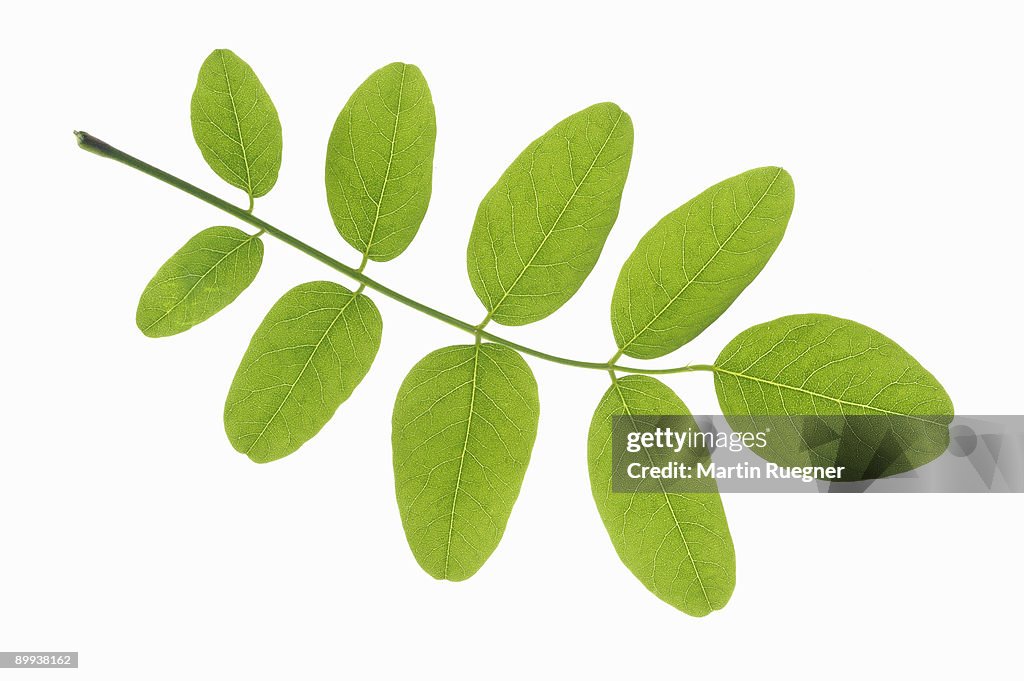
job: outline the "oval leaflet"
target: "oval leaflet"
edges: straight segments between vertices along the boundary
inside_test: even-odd
[[[183,332],[204,321],[230,304],[249,286],[259,272],[263,256],[263,245],[260,238],[233,227],[217,226],[199,232],[161,266],[141,295],[136,314],[137,327],[148,337],[163,337]]]
[[[408,374],[399,391],[394,408],[392,437],[396,495],[406,537],[417,562],[434,578],[458,581],[469,578],[481,567],[499,543],[521,487],[537,430],[539,411],[537,385],[529,366],[517,352],[494,343],[450,346],[427,354]]]
[[[250,66],[229,49],[213,50],[201,66],[191,102],[191,120],[194,138],[209,166],[226,182],[245,191],[251,199],[266,195],[276,182],[282,159],[282,130],[277,111],[268,94]]]
[[[783,168],[766,167],[751,170],[714,185],[667,215],[645,234],[623,266],[614,289],[611,311],[612,327],[617,346],[624,355],[643,359],[656,358],[672,352],[696,337],[722,314],[761,271],[781,241],[793,208],[794,190],[792,179]]]
[[[237,371],[227,396],[224,413],[225,430],[233,446],[257,463],[269,462],[290,454],[319,432],[368,372],[379,347],[382,330],[381,318],[374,303],[365,295],[354,293],[334,282],[314,281],[297,286],[283,295],[271,309],[255,332]]]
[[[704,616],[728,603],[735,585],[735,554],[724,510],[714,480],[705,481],[708,492],[680,493],[666,491],[626,493],[612,491],[613,460],[612,453],[613,416],[690,415],[686,406],[666,384],[647,376],[631,375],[617,379],[602,398],[592,419],[588,439],[588,465],[593,496],[614,548],[625,565],[656,596],[685,613],[695,616]],[[694,450],[693,457],[706,456],[706,452]]]
[[[481,202],[472,228],[467,255],[469,275],[474,290],[488,311],[488,318],[505,325],[520,325],[537,321],[553,313],[574,295],[594,267],[617,216],[632,153],[633,129],[630,117],[615,104],[601,102],[566,118],[533,142],[516,158]]]
[[[735,430],[749,430],[752,422],[770,428],[768,447],[757,451],[770,461],[787,466],[842,464],[846,467],[843,480],[872,479],[905,472],[930,461],[946,451],[949,439],[948,427],[953,415],[953,404],[939,381],[905,350],[883,334],[856,322],[822,314],[798,314],[781,318],[749,328],[735,337],[722,351],[714,366],[716,392],[723,413]],[[809,440],[803,431],[808,425],[808,416],[818,417],[845,437]]]
[[[328,205],[336,227],[345,240],[372,261],[387,261],[401,254],[414,238],[424,217],[430,199],[436,125],[434,108],[427,82],[418,68],[411,64],[393,63],[378,70],[356,89],[338,116],[328,142],[325,176]]]

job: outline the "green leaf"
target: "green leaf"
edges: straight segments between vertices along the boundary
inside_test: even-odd
[[[277,112],[268,94],[250,66],[230,50],[219,49],[213,51],[201,66],[191,102],[191,119],[194,138],[208,164],[226,182],[245,191],[251,199],[267,194],[276,182],[282,158],[282,131]]]
[[[436,131],[435,114],[430,92],[424,76],[415,65],[392,63],[373,73],[352,95],[338,116],[328,142],[325,179],[328,203],[335,226],[347,242],[374,261],[387,261],[401,254],[414,238],[425,215],[431,194],[432,169]]]
[[[497,547],[521,487],[537,430],[539,411],[537,386],[529,366],[517,352],[496,344],[452,345],[429,354],[413,367],[400,388],[394,409],[392,439],[397,501],[408,543],[419,565],[434,578],[461,581],[473,575]]]
[[[471,234],[468,251],[468,270],[473,289],[488,310],[488,318],[505,325],[520,325],[537,321],[553,313],[574,295],[594,267],[617,216],[632,153],[633,129],[630,117],[614,104],[601,102],[568,117],[530,144],[513,162],[481,202]]]
[[[794,203],[794,187],[790,175],[782,168],[766,167],[748,171],[713,186],[664,217],[641,240],[622,268],[613,295],[611,317],[614,336],[620,350],[626,355],[644,359],[660,357],[677,349],[697,336],[723,313],[760,272],[782,239]]]
[[[659,598],[691,616],[704,616],[728,603],[735,585],[735,554],[723,507],[714,480],[707,480],[708,492],[676,493],[668,491],[628,493],[612,491],[612,444],[613,416],[670,415],[690,415],[686,406],[666,385],[651,377],[632,375],[618,379],[604,395],[595,412],[588,436],[588,460],[592,491],[599,512],[620,559],[641,582]],[[692,457],[708,456],[706,452],[694,450]]]
[[[354,293],[333,282],[317,281],[298,285],[280,298],[257,329],[235,375],[226,400],[224,418],[226,432],[234,448],[258,463],[270,462],[290,454],[319,432],[368,372],[379,347],[382,330],[381,318],[374,303],[366,296]]]
[[[843,480],[870,479],[904,472],[928,462],[945,452],[949,438],[948,427],[953,415],[953,404],[941,384],[904,349],[879,332],[855,322],[822,314],[803,314],[784,317],[752,327],[739,334],[723,350],[715,364],[715,386],[721,408],[734,430],[749,430],[752,423],[771,427],[767,448],[757,453],[781,465],[847,466]],[[807,416],[828,420],[832,417],[847,417],[834,430],[850,430],[842,440],[829,439],[822,443],[809,442],[801,430],[807,420],[779,418]]]
[[[250,285],[259,271],[263,256],[263,244],[259,238],[232,227],[219,226],[206,229],[194,236],[162,265],[142,293],[137,310],[136,321],[139,329],[147,336],[156,338],[173,335],[187,330],[228,306]]]

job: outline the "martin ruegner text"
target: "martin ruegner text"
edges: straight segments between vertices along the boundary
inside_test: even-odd
[[[653,478],[660,479],[792,479],[810,482],[816,480],[841,480],[845,466],[782,466],[767,461],[764,467],[753,466],[745,462],[727,466],[708,461],[691,464],[672,462],[659,466],[644,465],[638,462],[630,463],[627,467],[627,475],[633,479]]]

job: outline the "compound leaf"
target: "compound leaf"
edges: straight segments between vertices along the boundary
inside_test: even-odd
[[[137,327],[148,337],[163,337],[180,333],[209,318],[232,303],[251,283],[259,271],[263,256],[263,244],[259,238],[232,227],[218,226],[206,229],[195,235],[160,267],[141,295],[136,316]]]
[[[771,428],[766,449],[757,452],[780,465],[846,466],[842,480],[872,479],[905,472],[934,459],[947,449],[949,437],[948,427],[953,415],[953,405],[942,385],[903,348],[879,332],[853,321],[820,314],[803,314],[784,317],[744,330],[724,348],[715,364],[715,386],[721,408],[735,431]],[[823,442],[809,441],[803,431],[809,419],[796,417],[813,417],[836,432],[848,431],[842,438],[825,438]],[[845,417],[837,426],[835,417]]]
[[[471,284],[493,320],[504,325],[522,325],[542,319],[560,308],[579,288],[594,267],[617,215],[632,153],[633,133],[631,118],[613,103],[600,103],[573,114],[530,144],[514,161],[480,203],[467,250]]]
[[[432,170],[436,129],[434,106],[426,80],[416,65],[392,63],[376,71],[356,89],[338,116],[328,142],[325,177],[328,205],[336,227],[346,241],[373,261],[387,261],[401,254],[414,238],[426,212],[431,194]]]
[[[251,199],[267,194],[276,182],[281,164],[282,150],[282,130],[276,108],[251,67],[229,49],[213,50],[201,66],[191,102],[191,119],[194,138],[208,164],[226,182],[245,191]]]
[[[659,598],[691,616],[704,616],[728,603],[735,585],[735,554],[722,503],[713,480],[706,480],[707,491],[689,493],[661,492],[612,492],[613,459],[612,440],[613,416],[689,415],[686,405],[666,385],[651,377],[632,375],[618,379],[602,398],[591,422],[588,440],[588,463],[593,496],[612,543],[621,560],[640,581]],[[707,451],[693,451],[694,458],[707,457]]]
[[[497,344],[455,345],[430,353],[414,366],[400,388],[394,409],[392,438],[397,500],[407,540],[419,565],[434,578],[458,581],[469,578],[483,565],[500,541],[522,483],[537,430],[539,411],[537,386],[529,366],[517,352]]]
[[[382,322],[376,307],[368,297],[354,293],[333,282],[316,281],[299,285],[289,291],[276,302],[257,329],[235,375],[226,400],[224,418],[226,433],[234,448],[259,464],[289,455],[320,431],[368,372],[379,347],[382,331]]]
[[[625,355],[645,359],[659,357],[677,349],[697,336],[724,312],[761,271],[782,239],[794,203],[794,187],[790,175],[782,168],[766,167],[748,171],[715,185],[662,218],[641,240],[622,268],[614,290],[611,313],[613,333],[619,348]]]

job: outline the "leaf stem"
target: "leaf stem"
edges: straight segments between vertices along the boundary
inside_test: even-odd
[[[654,369],[623,366],[610,362],[591,362],[562,357],[528,347],[483,330],[483,325],[489,320],[490,314],[481,325],[474,325],[412,299],[374,280],[362,272],[365,263],[357,269],[344,264],[312,246],[266,222],[245,209],[239,207],[167,172],[138,159],[85,132],[76,131],[75,135],[81,148],[92,153],[121,163],[172,186],[219,209],[302,252],[360,284],[358,291],[368,288],[409,307],[470,334],[479,342],[484,339],[546,361],[568,366],[611,372],[657,375],[683,373],[695,371],[715,371],[715,366],[699,364],[668,368]]]

